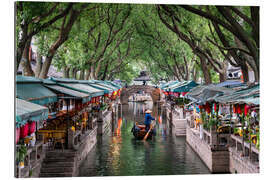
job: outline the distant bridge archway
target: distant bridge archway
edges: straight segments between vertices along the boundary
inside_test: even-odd
[[[133,85],[131,86],[126,87],[128,88],[123,88],[121,93],[120,100],[121,104],[127,104],[128,102],[128,98],[133,94],[138,92],[139,91],[144,91],[146,93],[150,94],[151,97],[153,101],[153,103],[160,101],[161,96],[159,88],[155,88],[154,86],[144,85]]]

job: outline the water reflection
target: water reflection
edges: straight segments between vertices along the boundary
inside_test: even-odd
[[[115,176],[122,175],[120,176],[137,175],[164,175],[187,174],[200,174],[211,173],[189,146],[186,144],[185,137],[176,137],[172,135],[172,131],[167,122],[164,116],[162,116],[162,109],[160,110],[151,103],[143,104],[145,103],[133,103],[133,102],[126,106],[122,106],[122,114],[114,123],[112,133],[105,135],[99,139],[97,144],[84,161],[79,169],[79,176]],[[144,119],[144,111],[147,109],[152,109],[152,116],[156,117],[157,123],[156,121],[157,136],[151,140],[145,141],[135,140],[135,139],[130,131],[135,122],[143,123]]]

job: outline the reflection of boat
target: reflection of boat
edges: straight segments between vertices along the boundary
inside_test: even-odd
[[[135,123],[131,131],[135,137],[136,139],[141,140],[144,138],[147,133],[147,131],[145,131],[145,125],[137,125],[139,124],[135,125]],[[147,139],[151,139],[154,134],[154,136],[156,135],[156,131],[155,128],[151,130],[147,138]]]

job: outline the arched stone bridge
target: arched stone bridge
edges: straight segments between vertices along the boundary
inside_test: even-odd
[[[133,85],[126,88],[123,88],[121,93],[120,100],[122,104],[127,104],[128,102],[128,98],[133,94],[139,91],[144,91],[145,93],[149,93],[154,103],[160,101],[160,97],[161,97],[160,93],[160,89],[152,86],[146,85]]]

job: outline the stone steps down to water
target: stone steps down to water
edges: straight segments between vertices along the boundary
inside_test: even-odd
[[[186,134],[186,119],[175,119],[173,122],[173,124],[175,128],[175,135],[178,136],[185,136]]]
[[[52,152],[47,152],[46,155],[45,159],[43,161],[42,166],[40,172],[40,177],[71,177],[74,175],[75,167],[75,161],[76,153],[74,152],[68,151],[60,152],[50,151]]]

